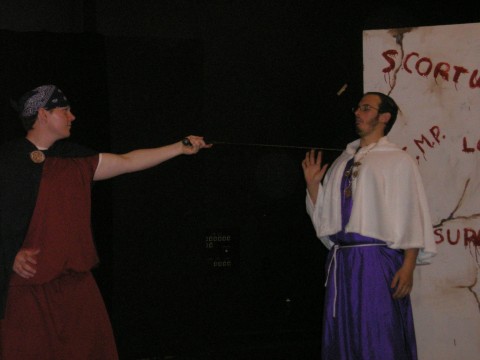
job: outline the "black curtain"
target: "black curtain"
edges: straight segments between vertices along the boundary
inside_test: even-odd
[[[217,145],[194,156],[181,156],[148,171],[123,175],[113,180],[114,291],[112,316],[121,354],[127,358],[193,354],[212,359],[223,351],[286,351],[286,346],[294,347],[290,352],[306,356],[318,352],[318,338],[321,324],[323,263],[325,252],[317,239],[305,211],[303,174],[300,166],[305,150],[225,146]],[[204,104],[213,101],[205,98],[215,84],[215,79],[205,77],[205,61],[214,62],[210,57],[205,58],[203,42],[197,39],[122,38],[108,38],[107,45],[112,128],[112,149],[117,152],[172,143],[189,134],[205,135],[220,134],[234,140],[238,130],[254,135],[265,126],[289,127],[284,123],[271,124],[269,118],[247,125],[227,119],[218,121],[206,115]],[[224,104],[217,103],[216,110],[228,112]],[[244,108],[245,113],[256,113],[254,108]],[[265,106],[271,99],[267,98],[260,100]],[[232,84],[233,93],[239,84]]]

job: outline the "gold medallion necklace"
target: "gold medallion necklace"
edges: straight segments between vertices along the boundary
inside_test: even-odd
[[[30,153],[30,159],[35,163],[39,164],[45,161],[45,154],[40,150],[35,150]]]
[[[360,159],[356,161],[354,160],[353,164],[345,171],[344,175],[347,179],[348,183],[344,190],[344,194],[345,198],[348,198],[352,196],[352,186],[354,179],[358,177],[359,172],[359,168],[362,164],[362,162],[361,162],[376,145],[375,143],[375,145],[365,152]],[[362,147],[359,147],[356,152],[354,156],[355,159],[355,156],[361,148]]]

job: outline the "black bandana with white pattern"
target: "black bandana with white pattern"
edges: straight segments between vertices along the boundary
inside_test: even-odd
[[[66,97],[63,93],[57,86],[53,85],[44,85],[34,89],[23,95],[20,101],[20,112],[21,116],[26,117],[36,115],[39,109],[42,108],[49,110],[58,107],[65,107],[70,105]]]

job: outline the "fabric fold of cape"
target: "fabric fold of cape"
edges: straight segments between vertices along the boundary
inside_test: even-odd
[[[30,157],[30,153],[38,149],[24,137],[4,144],[0,148],[0,319],[4,317],[9,279],[15,257],[23,243],[35,205],[43,169],[43,163],[34,163]],[[56,142],[50,149],[42,151],[46,156],[61,157],[79,157],[95,155],[97,151],[64,140]]]

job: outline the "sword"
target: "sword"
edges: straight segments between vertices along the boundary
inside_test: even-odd
[[[271,144],[251,143],[219,141],[214,140],[212,141],[205,141],[206,143],[216,145],[242,146],[249,147],[263,147],[278,148],[301,149],[328,151],[342,152],[345,149],[331,148],[320,147],[312,146],[308,146],[286,145]],[[188,138],[184,138],[182,141],[183,144],[187,146],[192,146]]]

